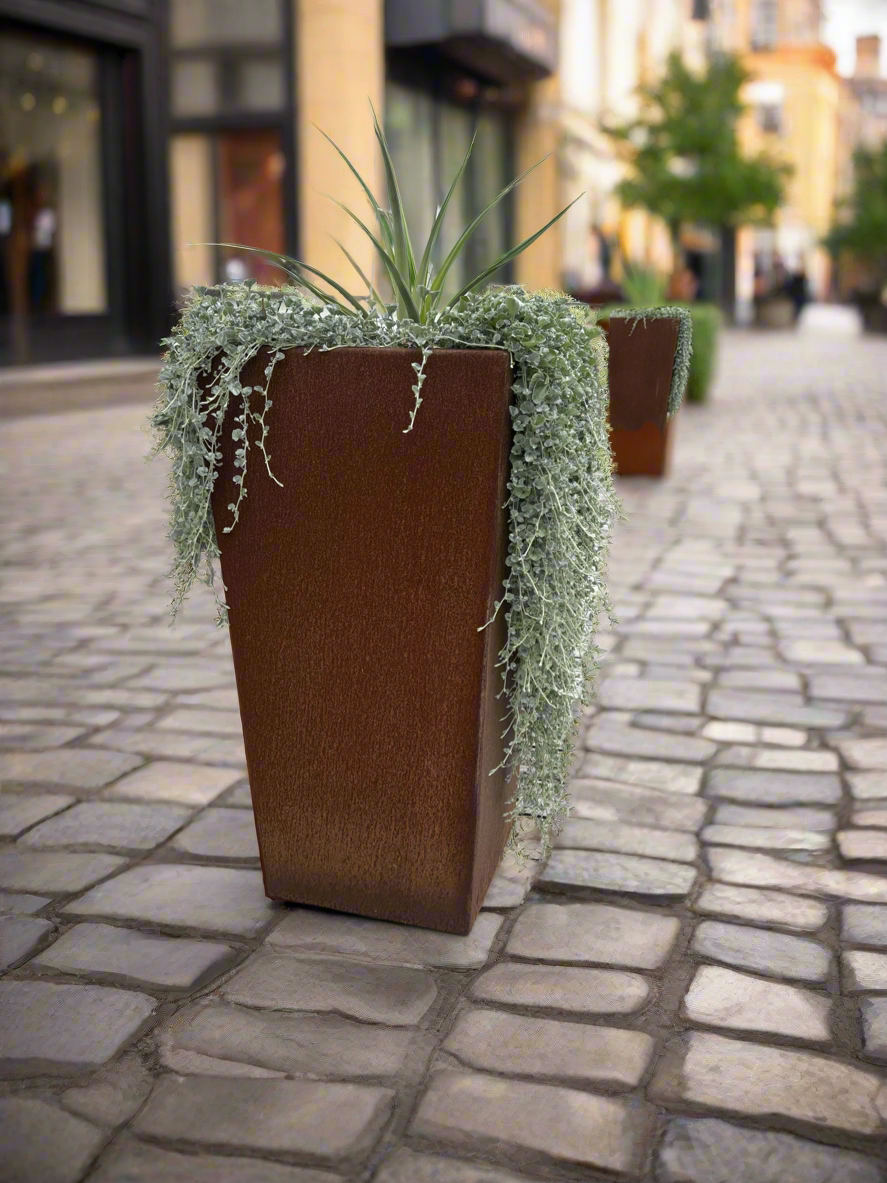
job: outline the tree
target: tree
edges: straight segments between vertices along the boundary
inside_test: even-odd
[[[639,88],[640,112],[638,118],[619,124],[605,124],[604,129],[619,146],[632,171],[617,189],[625,206],[642,207],[663,218],[669,227],[676,254],[680,257],[680,234],[686,224],[706,224],[727,233],[738,224],[769,221],[782,202],[791,167],[766,153],[744,155],[738,141],[737,124],[745,108],[739,93],[750,75],[733,55],[719,55],[699,75],[690,70],[676,53],[671,53],[663,76],[655,85]]]
[[[845,252],[864,262],[878,287],[887,281],[887,141],[876,148],[859,148],[854,157],[854,179],[852,192],[843,204],[841,215],[826,240],[826,245],[835,256]]]

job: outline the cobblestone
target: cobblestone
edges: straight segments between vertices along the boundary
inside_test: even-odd
[[[548,1177],[679,1183],[886,1183],[887,1053],[887,422],[882,390],[887,344],[872,337],[845,343],[803,333],[723,336],[722,382],[710,406],[684,408],[676,422],[672,476],[620,485],[628,519],[616,528],[609,580],[620,624],[597,638],[608,659],[574,759],[573,808],[550,862],[503,860],[469,938],[269,903],[263,896],[230,649],[205,588],[197,588],[173,633],[168,628],[162,465],[144,466],[143,407],[7,421],[1,437],[7,496],[0,526],[0,945],[10,967],[0,981],[8,1058],[0,1106],[0,1177],[25,1183],[419,1183],[523,1183]]]
[[[241,1147],[260,1152],[299,1154],[323,1162],[332,1163],[368,1153],[387,1119],[394,1095],[387,1089],[352,1084],[281,1080],[232,1079],[165,1076],[158,1081],[153,1093],[133,1123],[136,1132],[155,1138],[218,1148]]]
[[[104,924],[83,923],[76,925],[32,961],[31,966],[73,974],[82,974],[124,984],[141,984],[166,990],[185,992],[195,989],[227,968],[236,953],[230,946],[218,942],[162,937]]]

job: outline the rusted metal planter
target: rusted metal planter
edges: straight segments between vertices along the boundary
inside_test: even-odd
[[[213,500],[248,768],[266,893],[269,897],[462,934],[469,932],[504,849],[509,786],[499,766],[503,759],[501,673],[495,666],[505,638],[504,616],[482,631],[501,595],[507,546],[506,491],[510,445],[511,362],[504,351],[436,350],[430,359],[414,431],[403,433],[411,412],[418,350],[345,348],[327,352],[291,350],[274,371],[268,442],[275,485],[255,448],[250,453],[247,494],[236,529],[225,535],[236,488],[229,432]],[[244,384],[261,383],[265,359],[259,357],[244,371]]]
[[[679,320],[666,317],[635,318],[614,316],[602,323],[608,336],[611,445],[617,475],[661,477],[667,473],[671,447],[671,427],[668,417],[668,407],[678,342]]]

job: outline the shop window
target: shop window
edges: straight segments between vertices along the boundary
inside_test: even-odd
[[[199,244],[230,242],[285,253],[293,247],[286,227],[294,221],[294,194],[287,184],[289,111],[287,65],[290,55],[284,0],[171,0],[170,18],[172,138],[171,163],[174,263],[177,288],[253,278],[262,283],[279,284],[283,273],[255,254]]]
[[[752,48],[756,50],[765,50],[774,48],[778,43],[779,21],[779,0],[754,0],[754,5],[752,13]]]
[[[506,112],[456,102],[423,88],[390,81],[386,85],[386,134],[400,181],[411,237],[416,248],[422,250],[436,213],[475,133],[478,137],[468,167],[446,213],[435,262],[439,266],[467,225],[512,179],[510,164],[510,121]],[[469,275],[479,273],[509,246],[511,203],[509,195],[488,214],[447,276],[445,291],[452,294],[459,289]],[[509,282],[511,269],[505,267],[492,281]]]
[[[757,121],[762,132],[769,134],[781,134],[783,130],[783,116],[781,104],[765,103],[757,106]]]
[[[102,180],[101,123],[97,53],[47,38],[5,32],[0,43],[0,315],[11,318],[14,333],[27,337],[29,323],[41,317],[106,314],[108,306]]]

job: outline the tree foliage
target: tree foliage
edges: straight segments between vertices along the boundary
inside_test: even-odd
[[[725,54],[712,61],[704,73],[693,73],[674,52],[661,79],[655,85],[640,88],[640,114],[635,120],[605,125],[604,129],[621,148],[632,172],[619,186],[619,196],[625,205],[644,208],[665,219],[676,239],[683,224],[732,225],[769,220],[782,201],[791,168],[767,153],[743,154],[736,129],[744,107],[739,93],[749,75],[736,58]]]
[[[883,277],[887,277],[887,142],[876,148],[859,148],[854,156],[854,179],[853,190],[843,206],[839,219],[826,240],[829,249],[835,254],[845,251],[866,261]]]

